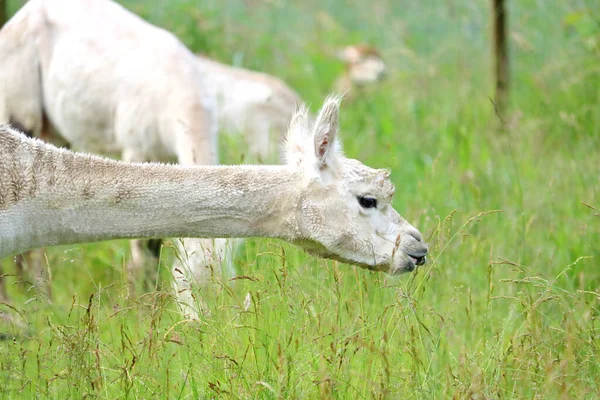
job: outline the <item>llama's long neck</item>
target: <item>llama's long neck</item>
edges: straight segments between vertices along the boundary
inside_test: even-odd
[[[301,177],[285,166],[185,167],[154,164],[127,164],[91,156],[77,155],[17,136],[3,136],[0,131],[0,258],[35,247],[81,243],[123,238],[167,237],[277,237],[288,240],[298,239],[300,233],[294,215],[300,196]]]

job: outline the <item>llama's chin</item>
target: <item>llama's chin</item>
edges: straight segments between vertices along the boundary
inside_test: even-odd
[[[419,259],[418,259],[407,254],[403,258],[401,262],[392,264],[388,273],[390,275],[399,275],[412,272],[416,270],[418,265],[422,264]]]
[[[395,260],[391,263],[382,263],[374,265],[355,261],[349,258],[327,251],[324,247],[314,248],[307,248],[303,248],[310,254],[323,258],[330,259],[345,263],[350,265],[354,265],[364,269],[377,272],[383,272],[389,275],[399,275],[412,272],[416,270],[418,266],[424,264],[425,257],[414,257],[404,253],[401,260]]]

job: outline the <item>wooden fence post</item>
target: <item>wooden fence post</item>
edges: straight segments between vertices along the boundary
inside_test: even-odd
[[[492,0],[493,26],[494,56],[495,80],[496,91],[495,94],[495,102],[499,112],[504,112],[508,100],[509,84],[509,63],[507,33],[507,13],[505,0]]]

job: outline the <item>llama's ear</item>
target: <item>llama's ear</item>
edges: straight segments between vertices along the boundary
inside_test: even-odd
[[[282,152],[285,164],[297,166],[309,157],[311,156],[307,151],[307,146],[310,136],[309,137],[310,130],[308,122],[308,110],[306,106],[302,105],[298,105],[297,109],[292,117]]]
[[[320,169],[334,164],[339,148],[336,139],[338,129],[339,107],[341,100],[341,96],[329,96],[325,101],[319,113],[314,126],[314,149],[317,165]]]

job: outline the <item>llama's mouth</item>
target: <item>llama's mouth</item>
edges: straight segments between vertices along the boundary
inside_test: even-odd
[[[420,255],[405,253],[407,257],[407,261],[402,269],[398,269],[393,273],[394,275],[401,274],[408,272],[413,272],[417,267],[426,263],[426,255]]]
[[[426,257],[425,255],[421,256],[415,256],[408,254],[407,254],[416,266],[424,265],[426,262]]]

